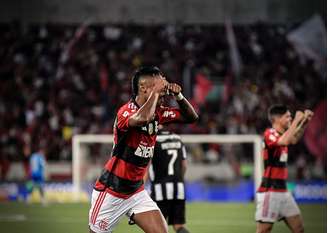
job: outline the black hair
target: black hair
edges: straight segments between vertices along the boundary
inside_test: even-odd
[[[268,119],[272,122],[274,116],[281,115],[285,114],[288,110],[288,107],[286,105],[280,104],[275,104],[271,106],[270,107],[268,111]]]
[[[158,67],[154,66],[143,66],[136,70],[132,78],[132,91],[133,97],[136,97],[138,95],[139,87],[139,81],[142,76],[148,76],[161,75],[162,73],[160,69]]]

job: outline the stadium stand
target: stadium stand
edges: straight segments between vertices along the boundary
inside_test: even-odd
[[[174,128],[176,133],[191,133],[232,134],[261,133],[268,124],[265,111],[272,102],[283,102],[294,108],[303,107],[314,109],[325,101],[326,79],[321,77],[312,60],[301,59],[285,36],[296,25],[284,25],[257,23],[245,25],[234,25],[237,43],[243,67],[242,74],[235,76],[229,60],[229,49],[224,25],[217,26],[205,25],[182,26],[176,25],[143,26],[135,25],[97,25],[83,26],[59,24],[35,24],[25,25],[15,22],[0,24],[0,75],[1,79],[0,92],[0,142],[1,178],[5,177],[10,161],[27,161],[26,157],[40,141],[47,149],[47,159],[51,161],[62,161],[71,160],[71,136],[78,133],[101,134],[111,134],[115,109],[130,98],[130,78],[134,70],[142,64],[156,64],[164,71],[169,80],[184,84],[184,94],[194,99],[193,103],[202,114],[199,124]],[[306,161],[315,162],[305,143],[291,149],[292,153],[303,154]]]

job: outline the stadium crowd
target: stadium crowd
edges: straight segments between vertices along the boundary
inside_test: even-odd
[[[180,126],[172,129],[178,133],[242,134],[253,133],[262,133],[269,124],[266,113],[267,108],[273,103],[279,102],[287,104],[294,110],[308,108],[313,109],[322,101],[326,100],[326,81],[316,69],[313,61],[300,58],[286,37],[290,27],[286,25],[271,25],[260,23],[233,26],[242,63],[242,71],[239,77],[235,75],[230,65],[229,48],[224,25],[188,26],[167,25],[163,26],[113,25],[62,25],[58,24],[38,25],[23,25],[18,23],[0,24],[0,79],[0,157],[3,165],[10,161],[24,161],[33,150],[35,145],[43,145],[47,150],[47,160],[71,160],[71,136],[78,133],[101,134],[112,133],[115,112],[119,106],[130,98],[130,79],[135,69],[141,65],[154,64],[160,67],[169,80],[182,84],[185,95],[190,98],[200,114],[200,121],[190,126]],[[299,154],[303,151],[306,160],[314,160],[303,143],[293,149]]]

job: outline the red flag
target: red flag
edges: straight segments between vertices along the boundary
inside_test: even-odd
[[[326,145],[327,139],[327,126],[326,122],[327,116],[327,104],[326,100],[324,100],[316,107],[314,111],[314,115],[310,122],[309,122],[305,132],[304,137],[305,143],[307,147],[312,154],[317,157],[323,158],[326,156],[327,152],[327,143]]]
[[[196,79],[196,83],[194,87],[194,95],[193,99],[195,103],[195,104],[199,105],[204,103],[207,96],[210,91],[211,91],[213,87],[213,83],[202,73],[198,73],[196,76],[195,81]]]

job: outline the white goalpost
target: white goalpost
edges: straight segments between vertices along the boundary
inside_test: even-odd
[[[260,185],[263,166],[261,157],[262,141],[261,136],[257,135],[233,135],[195,134],[186,134],[180,135],[182,140],[185,144],[192,143],[215,143],[222,144],[227,143],[232,144],[249,143],[253,143],[254,169],[255,189]],[[90,144],[94,143],[113,144],[113,135],[106,135],[83,134],[73,136],[72,145],[72,161],[73,165],[72,172],[73,185],[74,195],[74,199],[79,202],[82,185],[81,177],[83,172],[84,172],[81,165],[84,158],[83,144]]]

